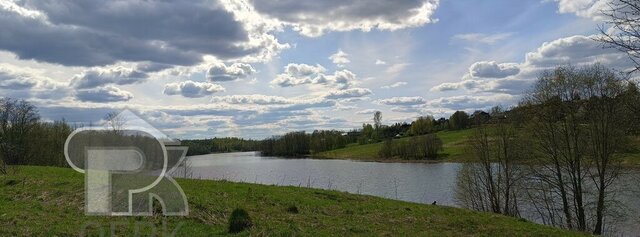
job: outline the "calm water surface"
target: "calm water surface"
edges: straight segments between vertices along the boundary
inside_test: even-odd
[[[359,194],[365,194],[406,201],[424,203],[431,203],[435,201],[442,205],[455,205],[454,196],[455,178],[460,165],[453,163],[423,164],[362,162],[343,160],[295,159],[287,159],[272,157],[262,157],[253,152],[214,154],[188,157],[191,163],[194,178],[221,180],[221,179],[240,182],[307,187],[336,190]]]
[[[436,163],[432,164],[410,163],[383,163],[340,160],[302,159],[287,159],[275,157],[262,157],[253,152],[214,154],[188,157],[192,167],[192,178],[219,180],[286,186],[296,186],[335,190],[358,194],[364,194],[405,201],[430,204],[435,202],[439,205],[457,206],[455,200],[456,174],[463,164],[453,163]],[[640,200],[637,181],[640,180],[640,172],[634,170],[621,176],[621,183],[614,188],[618,202],[620,214],[625,217],[616,223],[609,223],[609,236],[640,236]]]

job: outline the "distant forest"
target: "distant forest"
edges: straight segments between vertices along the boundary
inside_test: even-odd
[[[260,148],[260,141],[254,140],[247,140],[240,138],[230,137],[228,138],[217,138],[205,139],[183,140],[181,141],[181,145],[187,146],[189,147],[187,155],[191,156],[194,155],[200,155],[214,153],[239,152],[256,151]]]

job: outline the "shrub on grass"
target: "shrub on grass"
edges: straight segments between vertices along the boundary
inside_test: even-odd
[[[298,206],[293,205],[287,208],[287,212],[295,214],[298,214],[299,212],[299,211],[297,207]]]
[[[237,233],[245,230],[251,227],[253,224],[249,215],[248,212],[243,209],[238,208],[233,211],[229,220],[229,233]]]

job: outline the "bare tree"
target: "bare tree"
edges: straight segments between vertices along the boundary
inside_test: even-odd
[[[625,106],[623,102],[623,97],[625,90],[624,81],[613,72],[601,66],[597,65],[583,69],[584,84],[583,88],[584,97],[588,99],[585,105],[586,111],[589,111],[586,120],[588,143],[589,144],[587,153],[594,168],[588,170],[597,190],[596,221],[593,234],[603,234],[603,221],[606,207],[605,200],[607,197],[609,188],[618,177],[620,170],[619,160],[614,160],[614,154],[620,151],[626,140],[625,125],[620,122],[620,117],[624,115]]]
[[[531,107],[531,116],[530,129],[539,160],[533,165],[534,180],[538,180],[546,193],[531,196],[543,196],[554,195],[560,202],[562,215],[556,215],[554,210],[547,210],[548,218],[563,217],[564,227],[583,231],[592,231],[596,234],[602,234],[605,211],[607,207],[605,200],[610,191],[609,187],[617,177],[619,172],[613,155],[619,151],[619,146],[624,138],[624,126],[617,120],[620,116],[623,105],[621,101],[624,86],[624,81],[613,72],[597,64],[583,68],[563,67],[543,73],[524,103]],[[595,213],[587,213],[588,202],[595,200]],[[587,197],[588,193],[594,197]]]
[[[520,216],[518,205],[519,187],[521,176],[519,168],[515,164],[519,159],[523,157],[522,146],[516,133],[516,129],[510,124],[499,123],[493,127],[480,126],[469,140],[469,149],[475,160],[475,162],[463,165],[463,169],[458,175],[456,194],[458,200],[462,205],[476,210],[487,211],[512,216]]]
[[[117,133],[121,132],[126,124],[126,123],[125,119],[118,115],[120,114],[114,111],[107,114],[106,114],[104,118],[105,122],[105,126],[107,126],[107,128],[111,130],[115,133]]]
[[[636,64],[634,71],[640,70],[640,1],[634,0],[612,0],[609,4],[609,8],[601,12],[607,17],[606,25],[600,27],[601,36],[596,37],[596,40],[603,42],[609,47],[615,48],[627,54],[631,60]]]

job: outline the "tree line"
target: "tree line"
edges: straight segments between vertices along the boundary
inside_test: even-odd
[[[413,160],[426,159],[437,159],[439,153],[443,148],[443,143],[436,133],[440,131],[451,130],[460,130],[484,124],[492,124],[503,118],[507,112],[500,111],[495,108],[488,112],[477,110],[470,114],[464,111],[456,111],[450,117],[436,119],[432,116],[422,116],[409,123],[405,122],[388,125],[383,124],[382,112],[378,111],[373,113],[373,123],[364,123],[361,128],[344,132],[335,130],[315,130],[312,134],[304,131],[295,131],[262,140],[259,149],[262,154],[268,156],[278,156],[291,157],[311,155],[326,151],[343,148],[349,144],[356,143],[363,145],[383,142],[383,146],[378,154],[380,158]],[[399,139],[397,138],[411,137],[411,139]]]
[[[41,121],[37,108],[31,104],[23,100],[16,100],[8,98],[0,98],[0,174],[7,173],[7,165],[36,165],[59,166],[68,166],[63,151],[64,144],[67,137],[73,129],[65,121],[51,122]]]
[[[259,150],[260,145],[260,141],[255,140],[238,138],[234,137],[229,137],[225,138],[197,139],[186,140],[182,140],[180,144],[189,147],[187,155],[191,156],[194,155],[200,155],[214,153],[240,152],[255,151]]]
[[[325,151],[343,148],[350,143],[355,142],[355,136],[350,136],[345,132],[334,130],[315,130],[314,132],[309,134],[303,131],[294,132],[290,132],[280,136],[276,136],[266,139],[261,142],[260,151],[263,156],[273,156],[296,157],[306,156],[312,154],[316,154]]]

